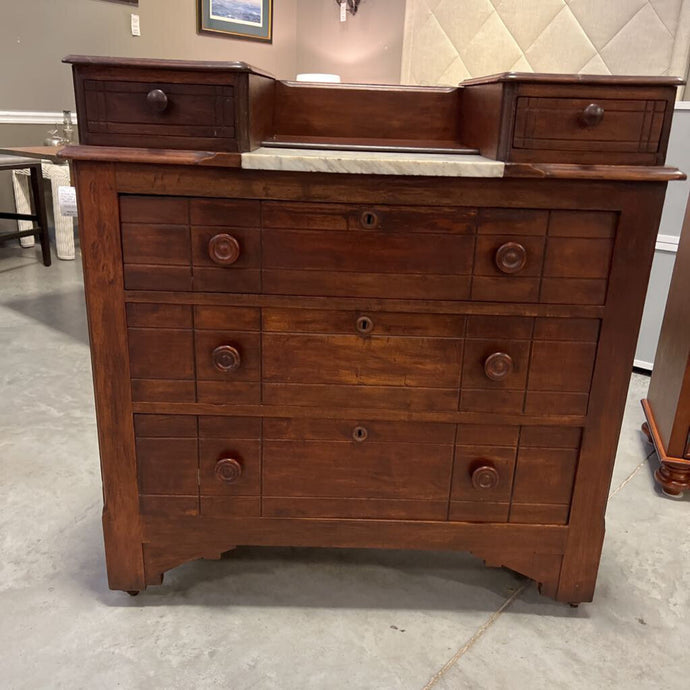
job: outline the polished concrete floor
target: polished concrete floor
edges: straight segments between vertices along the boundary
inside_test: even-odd
[[[164,584],[134,598],[107,589],[100,528],[101,501],[91,376],[79,262],[57,262],[48,270],[38,263],[36,251],[0,246],[0,689],[123,688],[340,689],[513,689],[688,688],[690,625],[690,497],[674,501],[658,494],[651,476],[657,462],[639,432],[642,417],[639,403],[649,379],[634,374],[611,490],[606,539],[595,602],[574,609],[540,597],[532,584],[465,554],[389,551],[239,548],[224,560],[191,562],[168,573]]]

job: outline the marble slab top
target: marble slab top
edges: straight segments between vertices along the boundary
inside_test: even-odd
[[[502,177],[504,172],[504,163],[473,154],[394,153],[386,152],[347,151],[275,148],[262,147],[250,152],[241,154],[241,167],[249,169],[336,173],[462,177]]]

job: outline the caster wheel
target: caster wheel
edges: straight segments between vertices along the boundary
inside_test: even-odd
[[[133,597],[138,595],[141,592],[138,590],[130,590],[126,593]]]
[[[652,443],[652,439],[651,434],[648,423],[644,422],[641,427],[641,430],[645,435],[649,443]]]
[[[572,602],[568,605],[572,608],[579,608],[579,603],[572,603]]]

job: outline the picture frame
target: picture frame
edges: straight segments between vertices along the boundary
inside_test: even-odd
[[[198,14],[198,33],[224,34],[232,37],[272,43],[273,21],[273,0],[197,0]]]

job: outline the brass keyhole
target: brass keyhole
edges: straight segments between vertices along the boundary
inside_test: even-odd
[[[371,211],[364,211],[360,217],[360,222],[363,228],[370,229],[376,228],[379,223],[379,217],[375,212]]]
[[[361,334],[368,334],[373,331],[374,326],[373,321],[370,317],[366,316],[362,316],[357,319],[356,326],[357,331]]]
[[[368,436],[368,432],[366,428],[362,426],[356,426],[353,430],[352,435],[353,439],[358,442],[363,442]]]

